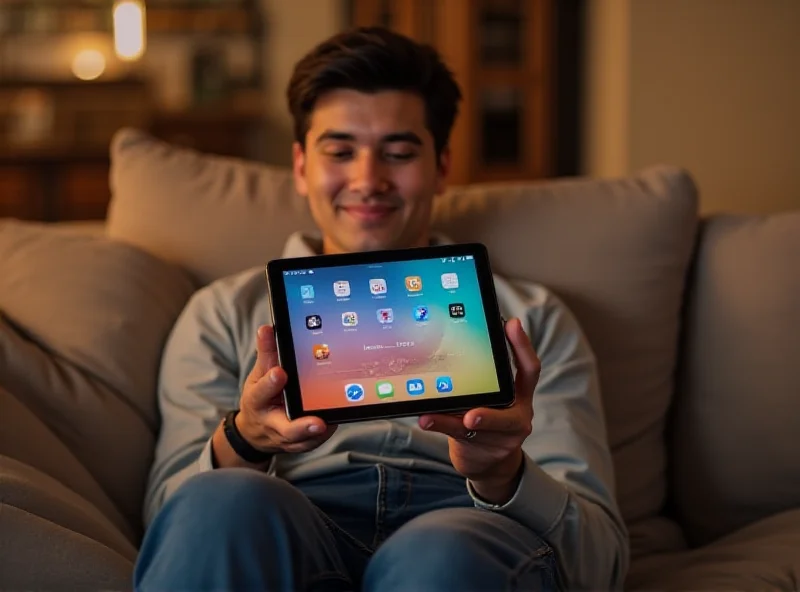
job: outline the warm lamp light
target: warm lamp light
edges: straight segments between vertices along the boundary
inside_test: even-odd
[[[146,41],[146,22],[144,1],[140,0],[117,0],[114,5],[113,12],[114,34],[114,44],[117,57],[124,61],[135,61],[142,57],[145,51]]]
[[[77,53],[74,58],[72,64],[72,72],[78,79],[86,81],[93,80],[99,78],[105,70],[106,64],[105,58],[100,51],[92,49],[86,49]]]

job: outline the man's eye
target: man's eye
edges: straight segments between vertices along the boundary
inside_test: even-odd
[[[389,152],[385,155],[387,159],[397,161],[407,161],[412,159],[415,157],[415,153],[411,152]]]
[[[330,151],[326,153],[327,156],[335,160],[346,160],[352,156],[352,150],[336,150],[334,151]]]

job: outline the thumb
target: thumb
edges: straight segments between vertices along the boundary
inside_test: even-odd
[[[267,374],[270,370],[278,365],[278,360],[277,345],[274,333],[273,327],[267,325],[263,325],[258,328],[256,339],[256,348],[257,354],[255,363],[248,377],[247,382],[252,384],[256,383]]]
[[[255,411],[268,411],[272,408],[283,405],[282,398],[282,392],[287,380],[286,372],[281,368],[275,365],[267,374],[244,390],[243,397],[249,399],[249,406]]]

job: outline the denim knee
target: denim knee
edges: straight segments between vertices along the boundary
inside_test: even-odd
[[[266,512],[278,510],[288,510],[299,501],[304,499],[301,493],[285,481],[250,469],[218,469],[201,473],[186,481],[166,504],[172,506],[181,506],[201,520],[209,514],[219,514],[234,520],[238,517],[249,519],[256,515],[262,515]]]
[[[220,469],[199,474],[186,481],[166,502],[146,533],[134,571],[135,589],[222,589],[247,587],[263,589],[290,589],[298,581],[291,561],[285,559],[288,555],[287,542],[299,538],[296,525],[297,517],[308,516],[311,505],[301,492],[282,480],[249,469]]]
[[[532,533],[523,540],[516,538],[515,529],[526,530],[508,518],[471,508],[454,508],[434,511],[416,518],[401,528],[380,547],[369,563],[365,577],[365,589],[370,590],[476,590],[556,590],[555,563],[551,550]]]
[[[186,481],[166,502],[146,534],[145,543],[148,538],[182,540],[188,545],[200,540],[221,545],[225,539],[242,541],[254,536],[260,539],[271,538],[265,534],[272,530],[275,536],[281,537],[280,531],[292,522],[292,515],[307,512],[311,504],[301,493],[285,481],[248,469],[219,469],[199,474]]]

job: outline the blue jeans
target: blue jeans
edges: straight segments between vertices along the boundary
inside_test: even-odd
[[[367,590],[414,592],[434,591],[557,590],[557,568],[553,550],[530,530],[508,517],[474,507],[463,478],[436,473],[404,470],[378,465],[354,468],[342,474],[292,483],[247,469],[219,469],[192,477],[169,499],[148,529],[135,567],[134,582],[135,590],[163,590],[344,591]]]

